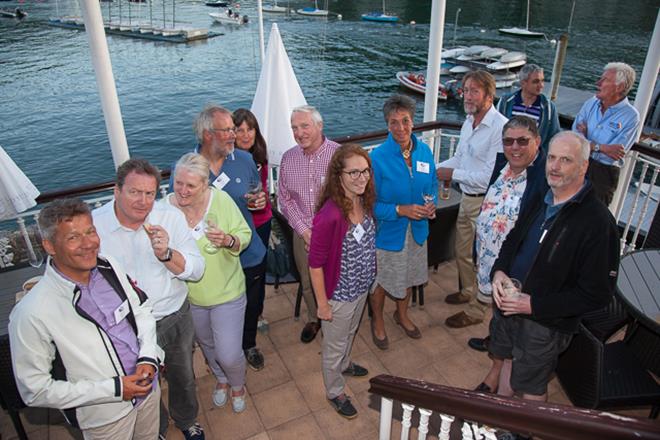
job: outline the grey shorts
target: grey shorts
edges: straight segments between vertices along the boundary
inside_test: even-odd
[[[560,332],[520,316],[515,316],[504,317],[497,308],[490,323],[490,336],[489,351],[494,357],[502,359],[512,358],[511,386],[514,391],[534,395],[544,395],[547,391],[547,385],[556,367],[559,354],[566,350],[572,339],[572,335]]]

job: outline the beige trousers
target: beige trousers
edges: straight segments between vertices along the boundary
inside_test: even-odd
[[[476,226],[476,220],[479,214],[484,197],[471,197],[463,195],[460,205],[456,223],[455,255],[461,286],[461,293],[472,298],[476,297],[477,286],[475,265],[473,259],[473,250]]]
[[[308,322],[315,322],[318,320],[317,313],[317,306],[311,284],[308,260],[308,253],[305,247],[305,243],[303,238],[294,232],[293,237],[293,249],[296,266],[300,276],[300,283],[302,287],[303,298],[305,302],[308,312]]]
[[[328,301],[331,306],[333,319],[329,321],[322,321],[323,338],[322,343],[322,369],[327,398],[332,399],[339,396],[344,392],[345,380],[342,372],[350,366],[350,354],[355,336],[364,308],[368,294],[366,292],[353,302]]]
[[[159,430],[159,407],[161,391],[158,385],[138,407],[133,409],[129,414],[114,422],[99,427],[83,430],[83,436],[85,440],[154,440],[158,438]]]

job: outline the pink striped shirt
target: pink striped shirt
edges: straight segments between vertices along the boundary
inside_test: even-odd
[[[329,163],[339,144],[324,137],[324,142],[317,151],[311,154],[304,154],[302,148],[297,145],[286,151],[282,157],[278,177],[278,201],[280,209],[292,228],[297,234],[302,235],[307,229],[311,229],[317,198],[324,182]]]

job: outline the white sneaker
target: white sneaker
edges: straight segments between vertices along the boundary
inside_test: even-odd
[[[227,403],[228,395],[228,388],[216,388],[213,392],[212,399],[213,397],[213,402],[216,407],[222,407]]]
[[[244,386],[243,389],[243,394],[239,396],[232,396],[232,408],[235,413],[239,413],[243,412],[246,408],[246,402],[247,392]]]

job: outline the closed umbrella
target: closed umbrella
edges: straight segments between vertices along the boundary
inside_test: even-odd
[[[0,221],[14,217],[19,213],[28,209],[36,205],[36,197],[40,194],[38,190],[14,162],[0,145]]]
[[[295,145],[290,123],[290,116],[293,108],[307,104],[297,80],[278,30],[277,24],[273,23],[265,58],[262,68],[251,110],[259,122],[261,131],[267,143],[269,165],[279,165],[284,152]]]

